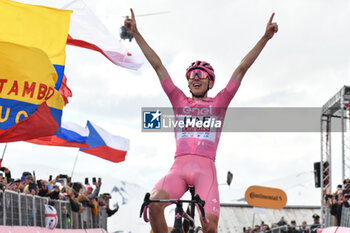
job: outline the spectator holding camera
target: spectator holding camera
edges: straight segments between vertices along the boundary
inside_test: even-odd
[[[50,185],[50,189],[51,188],[49,191],[47,195],[50,199],[57,200],[61,198],[59,198],[60,196],[60,189],[58,185],[54,184],[52,188],[51,187]]]
[[[29,173],[30,174],[26,174],[25,179],[25,185],[23,191],[24,193],[28,194],[37,195],[39,190],[38,189],[36,184],[35,184],[33,176]]]
[[[11,178],[11,173],[9,169],[5,167],[0,167],[0,172],[1,170],[4,174],[5,176],[4,179],[5,177],[8,182]]]
[[[112,198],[110,194],[109,193],[105,193],[100,196],[99,205],[104,209],[106,209],[107,216],[109,217],[113,215],[119,210],[119,206],[118,203],[117,203],[115,208],[113,210],[109,208],[109,200]]]
[[[43,180],[39,180],[38,182],[39,190],[38,195],[42,197],[46,197],[49,191],[48,186],[49,185],[47,181]]]
[[[95,187],[95,189],[90,185],[89,184],[85,186],[85,194],[88,198],[90,200],[96,199],[98,197],[101,185],[102,185],[101,179],[100,177],[96,183],[96,178],[93,178],[93,184]]]
[[[10,182],[6,185],[6,189],[9,190],[17,192],[19,192],[19,189],[17,183],[14,179],[11,178],[9,181]]]

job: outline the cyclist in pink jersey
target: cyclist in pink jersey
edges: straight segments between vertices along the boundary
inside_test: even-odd
[[[174,85],[166,69],[158,56],[146,42],[137,29],[134,13],[131,8],[131,13],[132,17],[125,20],[124,25],[132,34],[145,56],[156,72],[163,88],[171,101],[177,120],[182,120],[186,121],[185,117],[198,119],[204,122],[209,118],[219,122],[224,120],[226,110],[231,100],[234,96],[240,85],[242,79],[249,68],[254,62],[267,43],[278,30],[278,25],[272,21],[274,17],[274,12],[271,16],[267,24],[265,33],[250,52],[245,56],[233,73],[226,87],[213,98],[207,97],[207,92],[213,87],[215,80],[214,70],[209,63],[201,61],[194,62],[186,71],[186,76],[192,97],[186,97],[184,93]],[[151,199],[178,199],[185,193],[189,185],[193,185],[196,191],[205,202],[205,211],[208,222],[202,222],[203,231],[207,233],[217,232],[220,206],[215,164],[215,159],[217,147],[219,140],[222,126],[217,128],[210,127],[209,131],[205,130],[201,131],[202,127],[197,125],[196,130],[191,131],[192,127],[182,128],[179,127],[175,128],[176,147],[175,160],[168,174],[161,179],[155,186],[151,195]],[[152,203],[149,208],[150,220],[152,228],[155,233],[167,233],[167,226],[164,215],[164,209],[167,204],[159,203]]]

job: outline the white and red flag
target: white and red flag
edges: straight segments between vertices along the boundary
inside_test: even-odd
[[[143,56],[134,56],[129,53],[124,45],[111,34],[111,33],[86,5],[82,0],[74,0],[62,8],[73,10],[71,17],[69,33],[67,44],[89,49],[94,50],[101,53],[113,63],[122,67],[135,70],[139,69],[143,64],[145,60]]]

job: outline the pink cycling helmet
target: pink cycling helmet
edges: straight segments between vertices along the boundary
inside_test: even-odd
[[[213,86],[215,82],[215,76],[213,67],[208,63],[204,61],[194,61],[186,70],[186,77],[188,77],[188,74],[193,70],[202,70],[206,72],[209,76],[212,81],[213,81]]]

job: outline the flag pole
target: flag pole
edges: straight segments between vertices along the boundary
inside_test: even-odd
[[[74,172],[78,157],[80,151],[80,147],[76,156],[72,171],[71,176],[71,181],[74,173]]]
[[[74,172],[78,157],[80,151],[80,147],[76,156],[72,171],[71,176],[71,182],[72,180],[72,179]],[[86,123],[85,130],[88,126]]]
[[[6,150],[8,142],[7,144],[6,142],[3,152],[2,157],[0,161],[0,166],[1,166]]]

